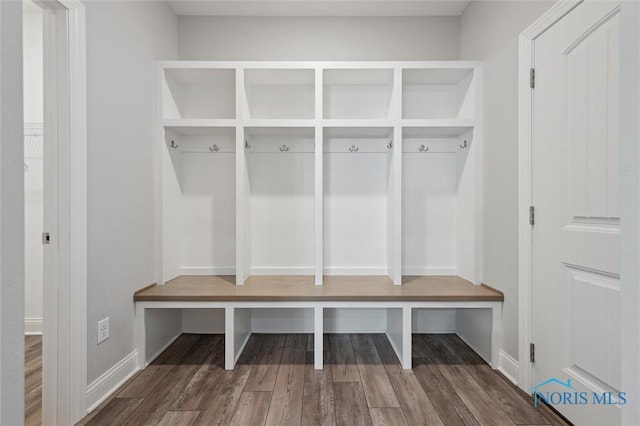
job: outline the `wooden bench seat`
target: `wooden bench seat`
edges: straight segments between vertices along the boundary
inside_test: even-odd
[[[138,363],[141,369],[147,366],[145,309],[171,309],[208,308],[225,309],[225,368],[232,369],[251,333],[251,309],[284,309],[293,308],[314,310],[315,367],[320,370],[323,366],[323,309],[342,308],[374,308],[387,309],[387,335],[404,368],[411,368],[412,309],[488,309],[492,310],[491,363],[496,367],[501,339],[501,325],[503,293],[485,285],[474,285],[458,276],[434,276],[404,277],[402,286],[394,286],[389,278],[381,276],[325,276],[323,286],[314,285],[313,276],[251,276],[243,286],[235,285],[235,276],[180,276],[164,285],[153,285],[140,290],[133,295],[136,308]]]

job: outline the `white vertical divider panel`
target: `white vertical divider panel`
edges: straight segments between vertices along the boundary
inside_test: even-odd
[[[225,310],[225,370],[233,370],[235,365],[235,328],[234,330],[235,322],[235,307],[226,307]]]
[[[164,169],[165,132],[163,124],[164,110],[163,112],[164,96],[163,90],[164,84],[164,68],[158,64],[156,71],[156,114],[155,118],[156,138],[154,146],[154,191],[155,195],[154,200],[154,236],[155,240],[154,249],[154,281],[160,285],[165,285],[163,268],[164,262],[164,234],[163,230],[164,224],[164,214],[163,210],[164,192],[163,178],[166,172]]]
[[[324,352],[323,343],[324,325],[324,321],[323,306],[315,306],[314,309],[314,369],[323,369],[323,358]]]
[[[477,285],[481,284],[483,280],[483,251],[484,242],[483,223],[484,201],[483,193],[484,183],[484,149],[483,136],[484,128],[483,124],[484,120],[483,113],[483,80],[482,67],[478,65],[474,68],[473,88],[475,95],[475,109],[476,125],[473,131],[473,142],[476,148],[475,167],[476,179],[476,183],[474,195],[475,201],[475,221],[474,225],[475,243],[474,257],[475,267],[473,283]]]
[[[409,306],[404,306],[402,309],[402,321],[403,325],[402,334],[403,335],[402,342],[402,357],[401,361],[403,369],[412,369],[412,330],[413,332],[412,323],[412,308]]]
[[[315,134],[314,168],[315,172],[314,213],[314,251],[315,285],[323,285],[323,203],[324,198],[323,177],[323,129],[322,125],[323,103],[323,69],[318,67],[315,70],[315,117],[316,121]],[[320,338],[322,344],[322,335]],[[322,367],[322,359],[320,362]],[[318,367],[316,362],[316,369]]]
[[[391,203],[391,218],[390,222],[391,230],[391,240],[389,243],[391,254],[390,275],[394,285],[402,285],[402,129],[401,125],[402,111],[402,68],[395,68],[391,107],[390,115],[394,122],[394,125],[391,179],[392,179],[391,192],[391,196],[388,201]]]
[[[250,232],[249,225],[250,221],[249,198],[250,193],[247,167],[245,145],[244,122],[243,117],[246,98],[244,84],[244,68],[236,68],[236,75],[236,184],[236,285],[243,285],[249,274],[250,270],[250,247],[246,245],[250,238]]]

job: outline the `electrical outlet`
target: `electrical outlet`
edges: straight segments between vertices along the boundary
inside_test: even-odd
[[[97,339],[97,344],[99,344],[106,340],[110,337],[110,319],[111,318],[107,317],[98,322]]]

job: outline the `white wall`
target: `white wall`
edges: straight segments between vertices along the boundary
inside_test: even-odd
[[[459,17],[430,18],[418,17],[413,18],[381,17],[364,18],[284,17],[179,17],[179,59],[190,60],[426,60],[458,59]]]
[[[483,282],[504,292],[505,298],[503,317],[503,327],[504,333],[503,350],[513,358],[518,359],[518,106],[517,98],[518,60],[518,35],[530,24],[551,6],[552,2],[534,1],[479,1],[470,3],[461,18],[460,31],[460,59],[483,60],[484,136],[484,219]],[[457,322],[458,332],[473,344],[479,346],[486,337],[478,334],[472,317],[460,315]]]
[[[24,54],[23,58],[24,70],[24,119],[25,123],[43,123],[43,44],[42,31],[43,27],[42,18],[42,14],[35,5],[33,9],[25,10],[23,17],[23,48]]]
[[[24,349],[23,324],[24,316],[24,232],[23,139],[22,40],[22,4],[16,1],[1,1],[0,6],[0,425],[15,425],[24,423]]]
[[[625,337],[622,341],[622,390],[627,392],[629,402],[622,410],[622,425],[640,425],[640,366],[638,361],[640,357],[640,3],[633,1],[624,1],[621,10],[621,44],[620,48],[621,68],[620,110],[621,120],[620,145],[621,195],[621,237],[621,335]]]
[[[25,333],[38,333],[42,331],[43,302],[43,247],[41,243],[41,234],[43,230],[43,142],[42,132],[43,112],[43,18],[40,9],[34,5],[33,9],[25,10],[23,14],[24,112],[25,130],[25,163],[27,167],[25,175]]]
[[[88,151],[88,380],[89,384],[134,350],[134,312],[133,295],[135,291],[154,282],[154,163],[155,61],[177,58],[177,18],[164,2],[87,2]],[[107,316],[111,317],[111,338],[99,345],[95,344],[97,321]],[[175,332],[181,328],[180,312],[172,315]],[[149,352],[154,353],[154,343],[150,342]]]

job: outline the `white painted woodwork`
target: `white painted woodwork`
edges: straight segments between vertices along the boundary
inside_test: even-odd
[[[474,301],[395,302],[377,301],[340,302],[322,301],[270,301],[265,302],[209,301],[137,301],[136,306],[136,342],[138,358],[138,368],[143,369],[148,365],[147,346],[145,319],[150,311],[163,310],[178,310],[225,309],[224,327],[225,331],[225,369],[229,370],[233,369],[251,333],[266,332],[261,327],[261,321],[265,318],[271,317],[290,324],[292,319],[298,317],[308,318],[314,337],[314,369],[322,369],[324,354],[322,341],[324,332],[347,333],[355,331],[339,327],[345,317],[360,321],[373,317],[378,331],[386,334],[404,370],[412,368],[412,348],[411,335],[414,325],[414,313],[428,310],[443,311],[450,311],[458,309],[491,312],[491,357],[481,354],[494,368],[498,368],[501,340],[502,302]],[[287,324],[279,328],[286,331]]]
[[[536,361],[534,367],[534,385],[551,377],[571,380],[576,390],[590,392],[621,392],[619,315],[620,309],[619,242],[620,235],[618,142],[619,20],[617,3],[586,2],[578,6],[535,41],[536,86],[533,107],[532,174],[532,202],[536,209],[536,221],[532,231],[533,340],[536,345]],[[576,424],[620,424],[620,410],[617,406],[591,405],[585,406],[562,405],[554,407]]]
[[[163,119],[203,119],[207,118],[228,119],[235,117],[235,69],[165,69],[165,77],[163,81]]]
[[[245,90],[248,108],[244,110],[246,119],[313,119],[315,115],[315,90],[314,86],[315,82],[314,69],[246,69],[244,73],[245,77]]]
[[[235,274],[239,286],[252,274],[315,275],[314,282],[321,286],[323,275],[388,275],[395,284],[401,284],[403,275],[459,275],[479,285],[479,224],[480,170],[476,153],[481,145],[476,88],[479,83],[479,63],[463,61],[427,62],[251,62],[168,61],[159,63],[161,95],[159,99],[162,161],[162,283],[182,274]]]
[[[236,222],[235,209],[235,129],[226,127],[180,128],[167,127],[165,131],[167,170],[171,172],[164,175],[164,216],[165,260],[165,281],[183,274],[194,275],[234,275],[236,266],[235,255],[235,226]],[[178,148],[171,148],[172,140]]]
[[[470,0],[447,1],[439,0],[400,1],[390,0],[360,1],[356,3],[328,1],[288,1],[284,4],[278,1],[264,0],[247,4],[221,0],[217,0],[204,2],[173,0],[168,2],[172,10],[179,16],[229,16],[233,17],[242,16],[270,16],[275,17],[290,16],[294,17],[307,16],[320,16],[335,17],[354,16],[358,17],[367,16],[376,16],[383,17],[398,16],[403,17],[430,16],[437,17],[462,15]]]
[[[475,117],[475,89],[473,69],[458,68],[456,69],[407,69],[403,71],[402,116],[407,119],[431,119],[448,118],[471,119]]]
[[[276,275],[289,274],[314,275],[314,264],[314,128],[245,128],[245,138],[251,146],[245,149],[251,200],[250,215],[251,239],[250,243],[251,257],[251,275]]]

